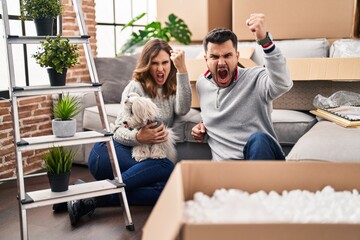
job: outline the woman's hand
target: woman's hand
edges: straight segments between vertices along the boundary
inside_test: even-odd
[[[192,128],[192,133],[191,133],[194,138],[197,142],[203,142],[206,132],[206,130],[205,125],[201,122],[199,123]]]
[[[167,141],[168,133],[164,125],[165,124],[162,124],[155,128],[151,128],[158,124],[157,122],[153,122],[141,128],[138,132],[136,136],[137,141],[141,143],[142,144],[150,144],[161,143]]]
[[[176,68],[178,73],[186,73],[187,71],[185,61],[185,54],[183,50],[173,50],[169,51],[171,52],[170,58]]]

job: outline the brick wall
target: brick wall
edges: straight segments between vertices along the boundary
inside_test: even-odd
[[[52,97],[50,96],[39,96],[22,98],[18,99],[21,137],[38,136],[52,134],[51,127],[51,122],[52,116],[51,111]],[[2,100],[0,103],[0,179],[8,178],[16,176],[16,162],[14,150],[13,135],[13,124],[11,112],[11,105],[9,100]],[[94,0],[82,0],[82,8],[88,33],[91,36],[90,41],[93,57],[96,55],[96,37]],[[80,34],[71,0],[62,0],[65,6],[65,10],[63,14],[63,36],[77,36]],[[23,165],[25,174],[40,170],[42,165],[42,155],[47,150],[36,150],[23,152]],[[80,60],[81,64],[68,70],[67,78],[67,82],[89,82],[90,78],[87,69],[84,52],[81,45]]]

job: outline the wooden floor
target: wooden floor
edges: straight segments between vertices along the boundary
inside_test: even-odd
[[[27,210],[28,229],[29,239],[40,240],[44,239],[59,240],[70,240],[74,239],[79,240],[106,239],[114,240],[119,239],[123,240],[130,239],[141,239],[142,229],[153,207],[143,206],[130,206],[131,215],[135,228],[133,232],[126,230],[124,216],[120,207],[115,207],[97,208],[91,217],[82,217],[77,227],[72,227],[67,212],[54,213],[51,206],[46,206]],[[16,198],[17,192],[16,180],[0,183],[0,240],[14,240],[21,239],[18,202]],[[42,189],[49,187],[47,176],[45,175],[25,179],[26,191],[30,191]],[[85,166],[74,166],[72,171],[70,183],[74,182],[78,178],[88,181],[93,181],[93,179]]]

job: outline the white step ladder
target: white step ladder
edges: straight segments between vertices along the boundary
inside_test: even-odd
[[[72,0],[81,36],[79,37],[67,37],[70,41],[70,43],[83,45],[88,69],[90,74],[91,83],[85,83],[67,84],[66,86],[54,87],[48,85],[44,86],[16,86],[15,73],[13,61],[12,45],[17,44],[39,44],[41,40],[45,40],[45,37],[35,36],[15,36],[10,34],[9,19],[6,0],[1,0],[1,13],[5,36],[4,37],[6,48],[8,69],[10,101],[11,100],[14,129],[15,152],[17,165],[17,175],[18,197],[20,216],[21,238],[28,239],[27,216],[27,209],[75,200],[117,193],[120,193],[121,204],[126,224],[126,229],[134,232],[134,226],[132,221],[123,183],[112,137],[109,124],[105,110],[101,86],[98,79],[94,61],[92,55],[84,19],[78,0]],[[91,182],[77,185],[69,186],[69,190],[65,192],[55,193],[48,189],[30,192],[26,192],[24,179],[22,153],[27,150],[42,149],[48,148],[52,146],[71,146],[89,143],[101,142],[99,141],[106,141],[113,170],[114,180],[107,180]],[[61,94],[65,92],[73,93],[86,92],[94,92],[99,110],[100,117],[104,131],[97,131],[77,132],[74,137],[64,138],[58,138],[52,135],[25,138],[21,138],[17,97],[56,94]]]

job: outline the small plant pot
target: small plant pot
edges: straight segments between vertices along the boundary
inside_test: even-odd
[[[54,68],[47,68],[48,76],[49,74],[50,85],[53,86],[65,86],[66,84],[66,80],[67,68],[63,68],[63,69],[62,73],[58,73]]]
[[[73,119],[64,121],[60,119],[53,119],[52,122],[52,128],[53,134],[57,137],[71,137],[75,135],[76,131],[76,119]]]
[[[50,185],[50,187],[52,192],[63,192],[68,190],[70,176],[71,172],[65,172],[67,173],[53,174],[47,173]]]
[[[53,36],[53,29],[54,19],[52,18],[43,18],[41,19],[34,19],[34,21],[38,37],[39,36]]]

